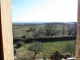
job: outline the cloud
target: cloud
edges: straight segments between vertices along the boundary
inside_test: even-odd
[[[12,5],[12,9],[19,10],[21,9],[17,8],[16,7]]]
[[[27,10],[27,8],[26,7],[20,8],[18,8],[12,5],[12,9],[19,10]]]

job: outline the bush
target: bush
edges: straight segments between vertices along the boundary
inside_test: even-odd
[[[21,38],[26,39],[26,36],[22,36]]]
[[[33,42],[28,48],[29,51],[33,51],[35,54],[36,56],[37,53],[42,51],[43,47],[42,43],[40,42]]]
[[[71,53],[72,56],[72,52],[74,55],[75,51],[75,44],[68,44],[64,47],[63,52],[70,53]]]
[[[18,42],[17,43],[17,48],[21,48],[19,47],[23,46],[24,43],[20,41]]]
[[[16,53],[16,48],[14,48],[14,57]]]
[[[43,60],[47,60],[46,57],[46,53],[43,58]]]

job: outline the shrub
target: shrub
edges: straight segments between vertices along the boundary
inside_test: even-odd
[[[14,48],[14,57],[16,53],[16,48]]]
[[[68,44],[64,47],[63,52],[70,53],[71,53],[72,56],[72,53],[75,53],[75,44]]]
[[[29,51],[33,51],[35,54],[36,56],[37,53],[42,51],[43,47],[42,43],[40,42],[33,42],[28,48]]]
[[[43,58],[43,60],[47,60],[46,57],[46,53]]]
[[[17,48],[21,47],[21,45],[22,47],[24,43],[20,41],[18,42],[17,43]]]
[[[22,36],[21,38],[26,39],[26,36]]]

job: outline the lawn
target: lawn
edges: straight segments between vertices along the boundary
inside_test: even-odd
[[[54,53],[55,51],[59,51],[60,54],[66,54],[64,53],[63,52],[63,48],[69,43],[74,43],[76,41],[74,40],[70,41],[62,41],[48,42],[44,42],[43,45],[44,46],[43,51],[38,53],[37,56],[37,58],[43,58],[43,57],[46,53],[46,58],[50,58],[50,55]],[[16,56],[22,58],[30,58],[34,53],[35,52],[28,51],[28,46],[32,43],[27,43],[29,44],[24,44],[23,46],[17,49],[17,51]]]

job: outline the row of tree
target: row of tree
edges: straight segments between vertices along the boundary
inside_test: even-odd
[[[52,37],[60,33],[61,31],[59,30],[58,25],[55,24],[46,24],[44,27],[41,27],[39,29],[36,29],[36,27],[31,27],[26,31],[27,33],[31,32],[33,36],[33,37],[43,37],[43,36],[46,36],[46,37]],[[67,36],[76,36],[76,32],[77,32],[77,24],[75,23],[74,24],[66,24],[64,23],[62,24],[62,35],[65,36],[65,33],[67,33]],[[67,30],[65,30],[66,28],[65,26],[67,26]],[[28,34],[29,35],[29,34]],[[30,36],[29,37],[30,37]]]

